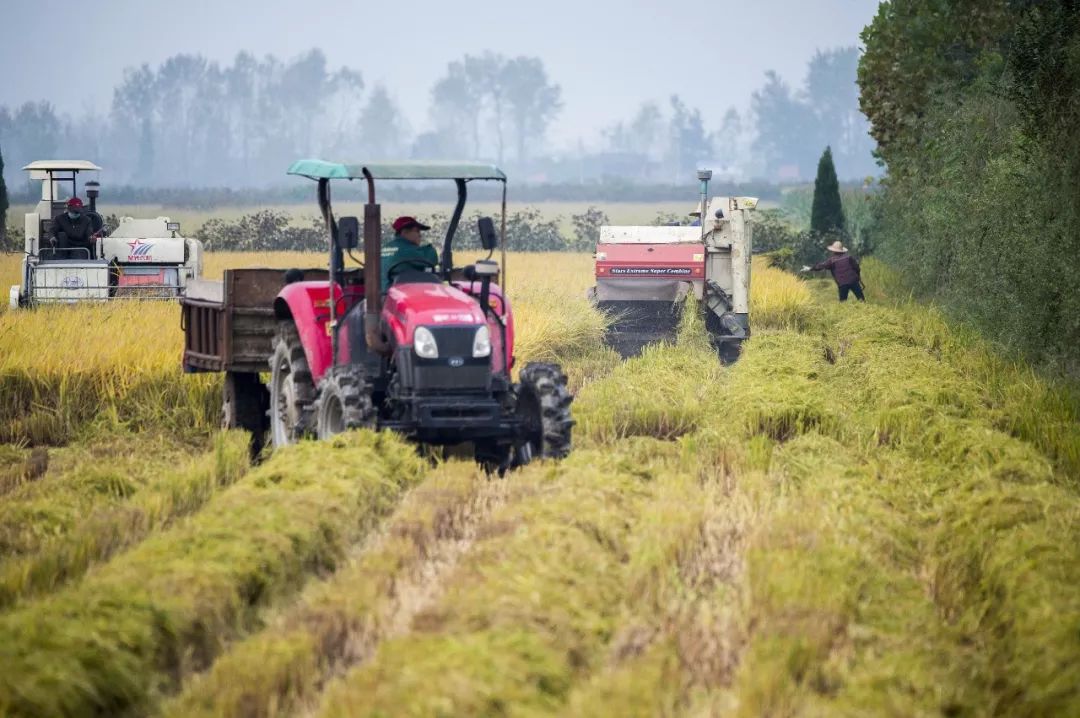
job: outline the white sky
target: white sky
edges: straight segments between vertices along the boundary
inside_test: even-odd
[[[694,2],[687,0],[547,0],[535,3],[482,0],[377,0],[83,0],[0,0],[0,105],[46,98],[64,112],[107,108],[124,68],[146,62],[153,65],[178,52],[198,53],[226,64],[241,50],[290,58],[317,46],[324,51],[333,69],[345,64],[361,71],[368,87],[383,82],[405,112],[414,131],[427,128],[430,88],[451,60],[488,49],[508,55],[531,55],[543,58],[551,78],[562,87],[564,108],[548,136],[556,148],[596,139],[600,128],[633,113],[641,101],[678,93],[690,105],[702,109],[708,128],[716,130],[727,107],[748,108],[751,93],[762,84],[765,71],[773,68],[794,85],[801,84],[806,64],[816,49],[860,44],[859,32],[875,15],[878,0],[775,0]]]

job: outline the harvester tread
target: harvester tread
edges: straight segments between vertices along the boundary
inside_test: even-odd
[[[363,428],[374,429],[376,425],[377,414],[372,401],[372,383],[363,367],[355,365],[333,367],[320,384],[314,410],[316,433],[319,439],[324,439],[344,431]],[[334,404],[341,407],[340,425],[332,426],[330,420]]]
[[[565,458],[570,452],[572,444],[572,429],[574,422],[569,411],[573,398],[567,387],[567,377],[558,365],[550,363],[529,363],[521,370],[516,391],[519,412],[538,412],[538,417],[532,418],[525,416],[527,424],[532,420],[537,434],[529,439],[533,445],[531,453],[533,458]]]

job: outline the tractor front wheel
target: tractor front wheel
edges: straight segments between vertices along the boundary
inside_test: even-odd
[[[320,384],[318,397],[315,407],[315,422],[318,439],[325,439],[348,430],[363,428],[375,428],[376,416],[371,397],[371,384],[362,367],[356,366],[343,366],[333,368]]]
[[[538,458],[564,458],[569,454],[571,447],[571,433],[574,422],[570,413],[570,406],[573,398],[566,386],[567,378],[558,365],[546,363],[529,363],[521,370],[519,383],[515,388],[517,414],[524,426],[524,441],[517,447],[513,464],[518,467]]]
[[[273,349],[270,361],[271,375],[269,417],[272,442],[275,448],[292,444],[311,433],[315,393],[311,372],[295,324],[289,319],[279,323],[278,331],[273,341]]]

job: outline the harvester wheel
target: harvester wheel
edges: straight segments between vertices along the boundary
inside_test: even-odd
[[[265,436],[268,426],[267,409],[269,405],[269,392],[257,373],[237,372],[227,371],[225,375],[223,390],[222,417],[222,428],[227,429],[241,428],[251,433],[251,451],[253,456],[257,456],[265,444]]]
[[[574,422],[570,413],[570,406],[573,398],[566,386],[567,378],[558,365],[546,363],[529,363],[521,370],[519,383],[515,388],[517,414],[525,425],[525,441],[518,447],[513,463],[517,466],[523,465],[536,458],[563,458],[569,454],[571,447],[571,433]]]
[[[315,390],[309,366],[295,324],[290,320],[284,320],[279,323],[278,331],[273,341],[273,349],[270,362],[271,375],[269,417],[272,442],[275,448],[294,443],[312,431]]]
[[[371,397],[371,383],[362,367],[358,366],[342,366],[333,368],[320,384],[318,397],[315,407],[315,422],[318,439],[325,439],[348,430],[362,428],[375,428],[376,416]]]

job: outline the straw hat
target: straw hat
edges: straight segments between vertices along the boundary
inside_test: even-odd
[[[827,247],[827,251],[838,253],[843,253],[848,251],[848,249],[842,245],[841,241],[835,241]]]

